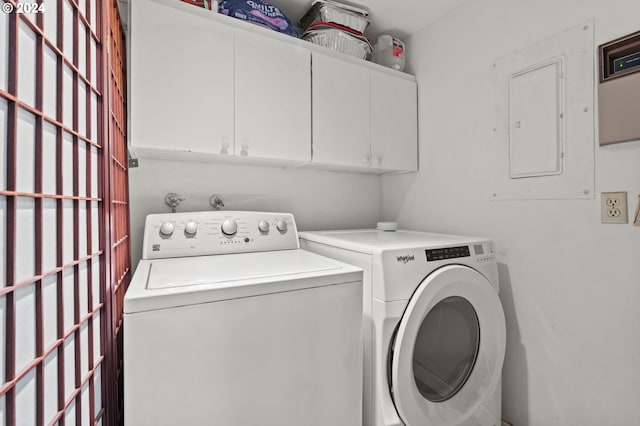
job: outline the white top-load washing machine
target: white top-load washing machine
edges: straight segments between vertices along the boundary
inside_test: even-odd
[[[501,422],[501,372],[505,351],[506,336],[504,314],[498,295],[498,275],[493,243],[486,239],[408,231],[351,230],[347,231],[300,232],[301,247],[360,267],[364,270],[364,377],[363,422],[364,426],[499,426]]]
[[[300,249],[294,218],[289,214],[226,211],[150,215],[146,219],[143,256],[124,298],[124,409],[126,426],[196,426],[211,425],[240,426],[361,425],[362,366],[361,329],[362,307],[362,271],[356,267]]]

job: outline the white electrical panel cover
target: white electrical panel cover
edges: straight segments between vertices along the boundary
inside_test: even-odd
[[[589,21],[541,42],[493,62],[491,68],[494,95],[490,170],[492,175],[490,198],[496,200],[588,198],[594,198],[594,71],[593,49],[594,39],[593,22]]]
[[[509,166],[511,178],[520,178],[562,174],[562,140],[565,121],[560,117],[563,113],[563,58],[556,59],[524,70],[512,75],[510,80],[509,97]]]

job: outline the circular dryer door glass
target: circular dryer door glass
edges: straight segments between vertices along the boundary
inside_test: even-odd
[[[439,402],[447,400],[456,394],[462,387],[471,373],[478,354],[480,338],[479,321],[475,310],[469,301],[459,296],[453,296],[442,300],[433,307],[421,324],[415,344],[413,355],[413,373],[416,386],[423,397],[432,402]]]

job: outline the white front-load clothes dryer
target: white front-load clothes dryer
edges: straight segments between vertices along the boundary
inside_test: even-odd
[[[364,270],[363,309],[364,368],[363,375],[363,425],[371,426],[499,426],[501,422],[501,373],[505,352],[506,336],[504,314],[498,295],[498,276],[493,242],[486,239],[410,231],[348,230],[300,233],[302,248],[358,266]]]

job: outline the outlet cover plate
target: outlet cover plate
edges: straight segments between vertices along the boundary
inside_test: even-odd
[[[621,223],[625,224],[628,223],[627,192],[601,192],[601,223]]]

